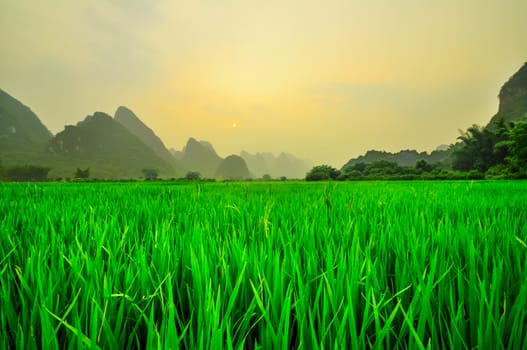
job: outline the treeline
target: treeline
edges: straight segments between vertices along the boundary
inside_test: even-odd
[[[416,162],[415,166],[401,166],[394,162],[382,160],[369,163],[360,162],[348,165],[340,170],[327,165],[322,165],[314,167],[306,176],[306,181],[312,181],[335,180],[341,181],[352,180],[446,180],[453,179],[457,180],[466,179],[483,179],[484,175],[476,171],[454,171],[442,168],[442,164],[430,164],[424,160],[420,160]]]
[[[3,167],[0,162],[0,181],[34,182],[47,181],[48,174],[51,168],[31,165],[22,165],[7,167]]]
[[[412,180],[416,179],[435,180],[462,179],[520,179],[527,178],[527,120],[507,124],[500,122],[493,128],[474,125],[466,130],[459,138],[459,142],[451,147],[449,157],[445,161],[432,164],[423,159],[419,160],[412,166],[402,166],[393,161],[380,160],[369,163],[361,162],[346,165],[340,170],[327,165],[321,165],[313,167],[306,175],[306,180],[310,181],[331,180]]]
[[[42,182],[49,181],[48,175],[51,169],[52,168],[47,167],[32,165],[24,165],[6,166],[2,166],[2,162],[0,160],[0,181],[25,182]],[[74,179],[78,180],[81,179],[85,179],[89,178],[90,174],[90,169],[88,168],[83,170],[78,168],[77,169],[74,174]],[[54,180],[62,180],[61,178]]]
[[[109,181],[106,179],[102,179],[92,178],[90,174],[90,167],[84,169],[78,168],[72,173],[73,177],[59,178],[47,178],[51,168],[33,165],[19,165],[7,167],[3,167],[0,160],[0,181],[21,182],[34,182],[57,181],[91,182],[104,181]],[[144,179],[147,180],[156,180],[159,172],[155,169],[143,169]],[[118,181],[130,181],[133,179],[119,179]]]
[[[7,167],[3,167],[0,160],[0,181],[15,182],[43,182],[50,181],[73,182],[124,182],[147,181],[195,181],[208,182],[217,180],[210,178],[203,178],[199,172],[193,171],[188,171],[184,177],[164,179],[159,178],[159,172],[157,169],[149,168],[142,169],[142,177],[135,178],[111,179],[104,179],[91,177],[91,172],[89,167],[84,169],[78,168],[72,172],[72,177],[49,178],[48,174],[51,168],[32,165],[23,165]],[[271,180],[270,175],[265,175],[262,180]]]

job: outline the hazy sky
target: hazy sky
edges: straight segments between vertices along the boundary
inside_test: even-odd
[[[472,124],[486,124],[497,109],[499,88],[527,59],[527,0],[453,0],[431,1],[418,0],[276,1],[225,0],[165,1],[128,0],[62,0],[40,1],[2,0],[0,7],[0,87],[30,107],[54,133],[61,131],[65,124],[74,124],[98,110],[113,114],[120,104],[129,107],[160,136],[167,146],[181,149],[189,136],[210,141],[222,157],[241,151],[286,151],[314,161],[338,166],[369,149],[396,151],[402,149],[432,150],[440,144],[454,142],[459,132]]]

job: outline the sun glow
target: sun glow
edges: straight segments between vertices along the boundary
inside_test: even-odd
[[[232,123],[232,127],[235,128],[239,127],[237,126],[239,125],[235,122],[236,123]]]

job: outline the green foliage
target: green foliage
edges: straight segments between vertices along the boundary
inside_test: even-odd
[[[10,181],[25,182],[31,181],[36,182],[43,181],[47,181],[47,176],[50,170],[49,168],[37,166],[29,165],[18,166],[10,167],[5,170],[5,175],[6,179]]]
[[[496,123],[494,129],[475,126],[468,129],[466,133],[459,138],[463,143],[456,145],[453,154],[453,167],[455,170],[468,171],[477,171],[481,173],[485,173],[485,177],[494,179],[499,178],[516,178],[525,176],[527,169],[527,121],[519,122],[515,124],[511,123],[508,125],[502,120]]]
[[[74,177],[80,179],[88,179],[90,176],[90,169],[89,167],[84,170],[77,168],[75,173]]]
[[[145,180],[156,180],[158,177],[158,170],[156,169],[149,168],[145,168],[143,169],[142,170],[143,176]]]
[[[170,184],[166,183],[102,184],[5,184],[0,187],[0,291],[0,348],[203,349],[477,349],[526,349],[525,324],[527,317],[527,271],[525,264],[527,241],[525,206],[526,182],[468,182],[419,182],[307,183],[303,182]]]
[[[431,164],[437,164],[443,162],[450,154],[450,150],[435,150],[430,153],[424,152],[418,152],[415,150],[402,150],[396,153],[387,152],[383,151],[369,150],[365,154],[358,157],[347,162],[343,167],[346,167],[354,164],[361,163],[370,164],[379,161],[387,161],[391,163],[395,163],[401,166],[413,166],[419,160],[425,160]]]
[[[201,178],[201,174],[199,172],[195,171],[188,171],[185,176],[185,179],[190,180],[199,180]]]
[[[400,166],[396,163],[387,161],[379,161],[371,163],[353,163],[348,165],[343,168],[341,173],[338,178],[340,180],[456,180],[481,179],[485,178],[485,174],[476,170],[462,171],[450,171],[441,168],[439,164],[428,164],[424,159],[416,162],[416,166]],[[498,178],[498,176],[493,175],[492,178]]]
[[[383,179],[396,178],[403,175],[413,175],[417,174],[414,167],[403,167],[398,165],[397,163],[384,160],[381,160],[370,163],[353,163],[346,166],[342,169],[342,173],[339,179],[344,180],[369,179]]]
[[[335,180],[337,179],[340,174],[340,171],[328,165],[319,165],[312,168],[306,175],[306,180],[309,181]]]
[[[461,145],[453,150],[453,169],[463,171],[476,170],[480,172],[485,172],[491,167],[500,164],[505,164],[508,151],[505,141],[508,139],[508,130],[501,121],[497,131],[475,125],[467,129],[465,133],[458,138],[462,141]]]
[[[516,124],[510,133],[510,144],[509,142],[510,156],[509,160],[513,169],[520,172],[527,172],[527,121],[523,121]]]
[[[423,173],[429,172],[433,170],[433,166],[429,164],[426,160],[422,159],[420,160],[418,160],[415,165],[415,168],[418,172]]]

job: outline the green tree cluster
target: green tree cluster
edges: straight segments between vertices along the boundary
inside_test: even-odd
[[[422,159],[416,161],[415,166],[401,166],[394,162],[383,160],[376,161],[371,163],[362,162],[349,164],[345,166],[339,171],[326,165],[316,166],[306,175],[306,180],[311,181],[340,180],[340,181],[349,180],[417,180],[421,179],[430,180],[463,179],[482,179],[482,174],[477,171],[469,171],[465,172],[457,171],[450,171],[446,169],[440,164],[429,164],[426,160]]]
[[[507,126],[502,120],[494,130],[473,125],[458,139],[462,142],[454,146],[452,168],[458,171],[476,171],[488,177],[510,177],[514,178],[527,176],[527,120],[515,123],[509,123]]]
[[[438,164],[429,164],[424,158],[416,161],[415,166],[401,166],[394,162],[383,160],[376,161],[371,163],[366,163],[362,162],[358,163],[350,164],[344,167],[339,178],[341,180],[364,180],[387,179],[400,179],[402,180],[409,179],[434,178],[445,177],[445,173]]]
[[[158,171],[157,169],[145,168],[146,169],[142,169],[142,174],[143,172],[144,179],[149,181],[156,180],[158,177]]]
[[[75,178],[80,179],[88,179],[90,176],[90,168],[87,168],[83,170],[79,168],[78,167],[75,173]]]
[[[46,181],[49,179],[47,178],[50,168],[38,166],[28,165],[23,165],[7,167],[4,167],[0,159],[0,181],[17,181],[21,182],[36,181]]]
[[[185,179],[188,180],[199,180],[201,179],[201,175],[200,172],[196,171],[188,171],[185,176]]]
[[[309,181],[336,180],[340,176],[340,171],[328,165],[319,165],[312,168],[306,175],[306,180]]]
[[[497,131],[493,131],[488,128],[484,128],[476,125],[470,127],[457,139],[461,140],[461,145],[454,148],[452,166],[454,170],[463,171],[476,170],[482,173],[499,164],[503,164],[508,154],[507,143],[509,136],[509,130],[501,121]]]
[[[509,162],[511,171],[522,174],[527,174],[527,121],[523,121],[515,125],[510,132],[510,139],[508,144],[509,152],[508,162]],[[526,118],[527,120],[527,113]]]
[[[8,181],[27,182],[31,181],[36,182],[47,181],[47,177],[50,170],[50,168],[43,167],[30,165],[22,165],[20,166],[15,166],[6,168],[2,171],[4,179]]]

